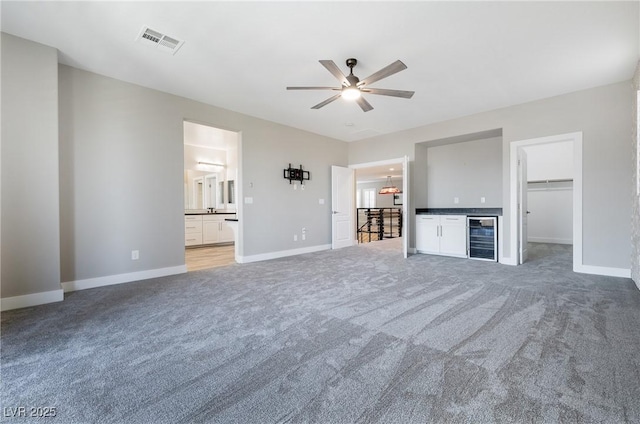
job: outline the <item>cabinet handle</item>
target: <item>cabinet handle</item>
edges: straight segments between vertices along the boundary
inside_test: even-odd
[[[187,239],[187,241],[196,241],[196,239]]]

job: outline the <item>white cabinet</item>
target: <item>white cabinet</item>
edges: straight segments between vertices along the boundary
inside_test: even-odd
[[[205,214],[203,215],[185,215],[185,246],[190,246],[206,244],[229,242],[234,242],[234,232],[224,219],[231,218],[235,218],[235,214]]]
[[[235,218],[235,215],[230,215],[226,214],[224,215],[203,215],[203,244],[213,243],[232,242],[234,241],[234,234],[231,228],[224,219],[231,218]]]
[[[440,247],[439,249],[440,217],[437,215],[416,215],[416,250],[420,253],[439,253]]]
[[[185,246],[201,245],[203,242],[202,226],[203,224],[201,215],[185,215]]]
[[[420,253],[425,253],[461,257],[467,257],[467,236],[466,215],[426,215],[420,214],[416,216],[416,250]]]

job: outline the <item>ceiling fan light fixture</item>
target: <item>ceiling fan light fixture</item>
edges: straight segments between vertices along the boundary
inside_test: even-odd
[[[374,73],[361,81],[358,77],[353,74],[353,69],[357,62],[356,58],[350,58],[346,60],[346,64],[350,71],[346,76],[332,60],[322,60],[318,61],[340,82],[342,86],[338,87],[322,86],[286,87],[287,90],[326,90],[339,91],[339,93],[335,94],[322,102],[311,107],[311,109],[319,109],[340,98],[356,102],[365,113],[373,109],[373,107],[365,98],[362,93],[391,96],[410,99],[413,95],[413,91],[372,88],[368,86],[373,83],[408,68],[405,64],[398,60]]]
[[[342,93],[341,95],[344,99],[349,100],[355,100],[359,98],[360,98],[361,94],[360,90],[356,87],[351,86],[353,87],[347,87],[342,89]]]

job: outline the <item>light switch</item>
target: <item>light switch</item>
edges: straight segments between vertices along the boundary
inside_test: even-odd
[[[319,204],[321,205],[325,204],[325,199],[321,199],[323,198],[319,199]]]
[[[253,198],[251,197],[245,197],[244,199],[244,203],[247,204],[253,204]]]

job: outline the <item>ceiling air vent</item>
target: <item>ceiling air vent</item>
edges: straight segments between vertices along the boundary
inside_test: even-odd
[[[158,50],[173,54],[177,52],[184,42],[168,36],[152,29],[146,26],[144,26],[140,32],[136,40],[144,44],[154,47]]]

